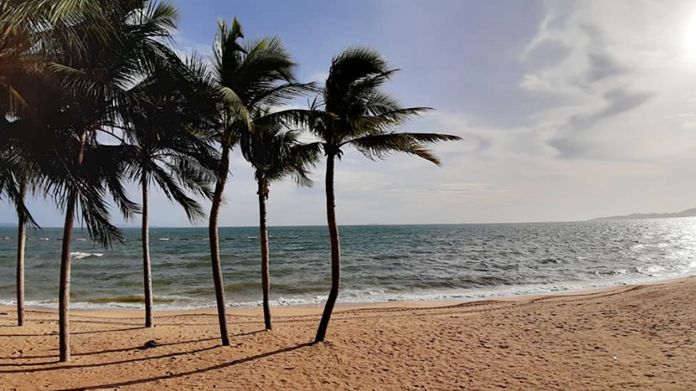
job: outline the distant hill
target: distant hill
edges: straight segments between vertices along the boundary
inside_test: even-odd
[[[593,219],[593,221],[620,220],[646,219],[667,218],[694,217],[696,217],[696,208],[692,208],[680,212],[670,213],[634,213],[629,215],[625,215],[604,217]]]

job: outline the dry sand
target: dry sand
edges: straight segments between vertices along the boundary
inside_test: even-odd
[[[172,389],[449,389],[486,390],[494,389],[569,390],[617,389],[696,390],[696,279],[689,278],[656,285],[623,287],[565,295],[492,300],[460,304],[387,304],[362,308],[342,307],[334,314],[327,344],[310,345],[318,319],[319,308],[275,308],[274,332],[263,332],[261,312],[257,309],[235,310],[229,315],[233,347],[220,347],[215,313],[208,311],[159,313],[154,330],[142,328],[139,311],[72,311],[73,361],[68,364],[57,363],[56,312],[32,310],[28,314],[28,326],[17,328],[12,308],[0,308],[0,389],[91,389],[95,388]],[[149,340],[156,340],[160,346],[149,349],[140,348]]]

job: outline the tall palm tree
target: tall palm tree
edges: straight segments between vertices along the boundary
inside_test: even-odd
[[[27,119],[35,113],[27,105],[24,96],[36,94],[38,78],[34,77],[36,73],[41,71],[42,60],[32,52],[32,32],[30,28],[30,21],[33,15],[42,11],[36,1],[23,1],[9,0],[0,4],[0,118],[0,175],[0,198],[4,197],[14,204],[17,214],[17,250],[16,283],[17,321],[18,327],[24,324],[24,310],[25,288],[24,290],[26,232],[27,226],[37,226],[25,204],[27,188],[31,185],[33,176],[37,174],[33,162],[24,158],[23,150],[27,148],[25,128],[38,118]]]
[[[224,286],[219,248],[218,223],[220,206],[229,170],[229,154],[241,135],[254,131],[252,115],[258,108],[281,104],[294,97],[307,91],[309,85],[296,82],[293,72],[295,65],[279,40],[275,38],[266,38],[243,45],[239,41],[244,37],[241,26],[235,18],[230,26],[224,20],[219,23],[214,48],[214,82],[217,89],[219,100],[218,128],[221,157],[216,170],[216,180],[209,217],[209,232],[211,252],[211,258],[222,344],[226,346],[231,345],[227,329]],[[267,115],[282,119],[283,113],[273,113]]]
[[[197,131],[205,128],[203,115],[213,112],[214,106],[211,99],[202,96],[195,69],[189,68],[182,63],[156,70],[132,90],[138,101],[124,116],[126,123],[126,137],[136,149],[136,159],[131,170],[131,176],[139,180],[142,192],[142,241],[145,312],[145,328],[154,326],[151,263],[150,259],[148,214],[149,208],[148,192],[150,183],[156,185],[166,197],[181,205],[192,223],[205,216],[199,203],[186,194],[186,189],[204,197],[210,197],[211,191],[208,186],[213,180],[213,176],[201,165],[213,159],[215,154],[205,134]],[[203,109],[202,105],[210,101],[210,105]]]
[[[261,252],[261,268],[264,321],[266,330],[272,330],[272,325],[270,307],[270,276],[266,202],[269,196],[271,183],[281,181],[291,175],[298,185],[307,186],[311,185],[307,169],[315,163],[319,155],[320,147],[318,143],[303,144],[299,141],[300,131],[282,131],[282,123],[266,116],[264,122],[264,113],[257,113],[254,117],[254,132],[243,135],[240,140],[241,150],[246,160],[250,162],[255,171],[255,177],[258,186],[257,191],[259,206],[259,224]]]
[[[53,169],[59,165],[45,149],[43,143],[52,138],[58,142],[58,133],[50,134],[50,138],[38,137],[41,130],[49,129],[48,119],[59,113],[64,121],[67,117],[65,107],[61,102],[66,98],[65,94],[53,95],[51,99],[46,99],[55,83],[47,73],[47,53],[55,54],[59,42],[67,42],[78,37],[72,30],[65,17],[81,8],[97,10],[99,6],[93,2],[89,4],[76,3],[69,0],[8,0],[0,3],[0,115],[0,135],[3,147],[0,169],[0,196],[3,192],[16,204],[18,215],[18,237],[17,284],[18,324],[23,323],[24,285],[24,254],[25,228],[27,224],[35,224],[24,204],[26,188],[30,181],[37,179],[37,167],[41,166]],[[107,23],[95,23],[96,31],[108,31]],[[60,142],[64,144],[69,140],[64,138]],[[64,39],[56,39],[59,35]]]
[[[27,208],[25,204],[27,189],[30,183],[29,168],[32,164],[23,159],[20,151],[5,137],[1,137],[3,142],[3,149],[0,153],[0,199],[5,195],[14,206],[17,214],[17,237],[16,284],[17,326],[24,326],[25,305],[25,257],[26,235],[27,226],[37,226]],[[7,137],[6,132],[0,131]]]
[[[59,301],[59,348],[61,361],[70,361],[69,328],[70,275],[71,265],[70,242],[77,209],[91,236],[106,245],[122,238],[118,229],[109,222],[108,206],[103,198],[110,192],[122,213],[128,217],[136,210],[136,206],[126,197],[122,182],[128,164],[137,153],[127,145],[103,145],[98,142],[97,133],[112,133],[111,129],[119,124],[119,112],[134,102],[129,90],[133,83],[157,65],[166,62],[173,54],[163,41],[170,36],[169,30],[175,26],[176,9],[167,3],[139,0],[116,2],[100,0],[92,2],[78,2],[92,5],[85,8],[77,7],[66,19],[70,24],[70,34],[62,34],[61,30],[48,36],[49,57],[52,63],[50,68],[56,75],[64,92],[69,95],[60,117],[67,118],[67,125],[54,130],[65,141],[56,156],[62,164],[46,169],[50,173],[47,186],[59,200],[65,211],[65,219],[62,244]],[[108,20],[109,31],[105,31],[101,23],[94,22]]]
[[[389,68],[386,62],[380,54],[372,50],[364,48],[350,48],[334,58],[324,87],[318,99],[314,101],[308,114],[298,113],[309,124],[309,128],[321,141],[326,160],[325,184],[327,219],[331,248],[331,287],[314,342],[324,341],[332,312],[339,293],[340,277],[340,243],[335,211],[334,176],[336,159],[340,159],[345,149],[352,146],[370,159],[381,158],[392,152],[403,152],[417,156],[439,165],[439,160],[422,144],[442,141],[459,140],[459,137],[445,134],[393,132],[395,128],[411,117],[430,109],[424,107],[402,108],[394,98],[382,91],[381,87],[396,70]]]

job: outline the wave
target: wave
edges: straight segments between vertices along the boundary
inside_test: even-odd
[[[137,295],[130,295],[126,296],[101,297],[100,297],[89,300],[92,303],[104,304],[115,303],[142,303],[144,299],[143,296]]]
[[[637,284],[654,283],[666,278],[644,278],[602,280],[598,281],[578,281],[565,283],[520,285],[514,286],[465,289],[423,290],[408,292],[400,292],[377,289],[348,289],[341,292],[337,303],[346,304],[360,304],[398,302],[448,301],[467,302],[496,297],[507,297],[525,295],[536,295],[599,288]],[[72,303],[71,307],[78,309],[102,309],[106,308],[121,309],[143,309],[143,297],[139,295],[114,296],[102,297]],[[185,310],[211,308],[215,306],[214,301],[201,297],[173,296],[155,296],[155,310]],[[294,296],[281,296],[271,300],[271,306],[285,306],[322,305],[326,299],[327,295],[306,294]],[[237,308],[259,307],[263,304],[260,300],[250,300],[237,302],[228,302],[228,307]],[[57,308],[57,300],[44,300],[40,301],[28,301],[27,305],[32,307]],[[0,305],[15,305],[14,301],[10,300],[4,301],[0,299]]]
[[[76,252],[71,252],[71,257],[73,257],[73,259],[82,259],[96,257],[101,257],[105,254],[101,253],[96,253]]]

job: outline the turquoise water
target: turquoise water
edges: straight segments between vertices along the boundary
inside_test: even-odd
[[[602,222],[463,225],[342,226],[343,273],[340,302],[367,302],[401,300],[470,299],[496,295],[535,293],[646,281],[690,274],[696,271],[696,218]],[[126,242],[107,250],[91,243],[84,231],[76,231],[73,247],[72,301],[75,307],[139,307],[142,295],[141,252],[138,229],[125,229]],[[155,228],[150,232],[156,307],[165,308],[210,307],[214,302],[206,228]],[[271,227],[270,232],[272,297],[275,305],[320,304],[328,292],[330,277],[329,245],[326,227]],[[261,296],[258,233],[257,228],[221,228],[220,233],[223,268],[227,295],[231,305],[258,305]],[[32,305],[56,306],[61,231],[57,228],[30,232],[27,244],[26,277],[27,300]],[[3,227],[0,231],[0,303],[8,304],[14,301],[16,232]]]

